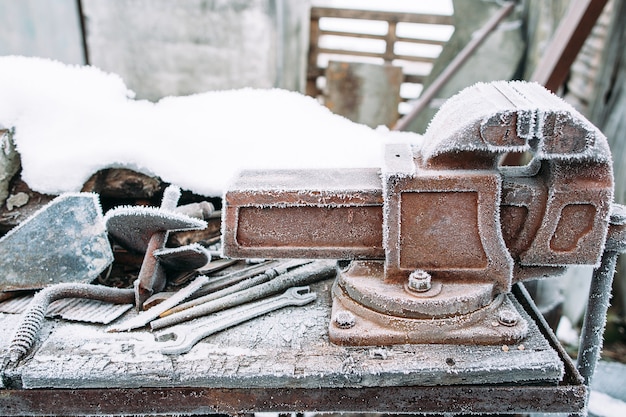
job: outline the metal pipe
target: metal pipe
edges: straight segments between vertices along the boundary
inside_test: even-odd
[[[500,10],[475,34],[470,41],[450,63],[433,82],[430,86],[423,91],[412,110],[403,117],[397,121],[392,130],[406,130],[408,126],[428,105],[440,90],[461,67],[484,41],[493,30],[497,27],[499,23],[511,13],[517,3],[513,1],[509,1],[504,3]]]
[[[600,266],[594,271],[589,294],[588,305],[583,322],[577,362],[577,368],[582,377],[586,386],[589,386],[603,345],[603,337],[611,292],[612,284],[616,263],[619,253],[611,251],[605,251],[602,257]]]
[[[599,267],[594,270],[590,288],[587,307],[583,321],[577,361],[577,369],[583,378],[585,385],[589,387],[603,344],[603,337],[609,305],[615,268],[619,254],[626,252],[626,206],[619,204],[612,204],[608,233],[604,251]]]
[[[129,304],[133,302],[134,296],[134,290],[114,288],[98,285],[75,283],[61,283],[46,288],[37,293],[29,305],[28,309],[23,315],[20,323],[15,332],[8,349],[9,359],[10,363],[16,363],[29,352],[42,325],[49,304],[56,300],[64,298],[81,298],[97,300],[119,304]]]

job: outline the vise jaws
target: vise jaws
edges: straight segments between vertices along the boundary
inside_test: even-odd
[[[232,258],[325,258],[342,260],[332,291],[333,301],[329,334],[331,342],[348,345],[382,345],[408,343],[517,344],[528,333],[528,325],[509,293],[514,282],[559,275],[570,264],[599,265],[607,236],[613,198],[612,160],[605,136],[572,107],[537,84],[521,82],[496,82],[469,87],[447,101],[438,111],[420,142],[386,145],[383,168],[306,170],[251,170],[241,172],[224,196],[223,221],[223,251]],[[512,153],[530,156],[530,162],[523,166],[503,166],[502,159]]]

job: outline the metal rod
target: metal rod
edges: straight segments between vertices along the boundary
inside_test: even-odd
[[[228,287],[236,284],[244,280],[265,272],[270,268],[279,264],[279,261],[266,261],[259,264],[249,266],[243,269],[220,276],[212,277],[211,278],[210,282],[202,286],[192,298],[197,298]],[[205,272],[201,270],[200,273]]]
[[[226,288],[195,298],[179,305],[175,305],[170,308],[163,310],[158,314],[161,318],[194,307],[226,296],[261,284],[271,280],[277,276],[285,273],[291,269],[298,267],[311,262],[307,260],[294,260],[284,262],[267,269],[262,274],[258,274],[252,277],[243,280]]]
[[[603,335],[605,327],[608,307],[611,294],[611,289],[616,263],[619,253],[610,251],[605,251],[602,257],[600,266],[594,271],[589,294],[588,305],[584,318],[577,362],[577,368],[584,380],[585,385],[589,386],[592,377],[603,345]]]
[[[462,49],[450,63],[433,82],[430,86],[423,91],[412,110],[399,120],[392,129],[394,130],[406,130],[409,125],[428,105],[439,91],[462,66],[498,25],[499,23],[511,13],[516,4],[514,1],[507,1],[501,8],[472,38],[468,44]]]
[[[603,337],[611,294],[613,279],[618,256],[626,251],[626,234],[624,230],[626,226],[626,209],[624,205],[614,203],[611,208],[611,213],[608,232],[604,251],[599,267],[594,270],[590,288],[587,307],[582,325],[577,362],[577,369],[582,377],[585,385],[589,388],[603,344]]]
[[[590,394],[590,385],[600,354],[603,344],[603,337],[606,324],[607,311],[609,306],[612,284],[616,263],[619,253],[611,251],[604,251],[600,266],[594,270],[589,293],[588,303],[583,322],[576,366],[578,371],[583,378],[584,384],[587,388],[587,402]],[[587,416],[586,411],[583,416]]]
[[[293,286],[302,286],[334,276],[336,270],[335,263],[330,261],[315,261],[313,263],[297,268],[275,278],[268,282],[207,302],[156,320],[150,323],[151,330],[157,330],[169,326],[191,320],[195,318],[207,315],[211,313],[240,305],[252,301],[258,300],[274,294]]]
[[[208,277],[200,275],[195,280],[168,299],[146,311],[144,311],[133,317],[121,323],[110,327],[107,331],[110,332],[116,332],[127,331],[145,326],[151,321],[157,318],[162,313],[174,307],[189,297],[208,281]]]

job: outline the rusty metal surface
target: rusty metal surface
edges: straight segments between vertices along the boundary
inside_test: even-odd
[[[54,301],[50,304],[46,313],[46,317],[61,317],[67,320],[107,324],[118,318],[132,307],[132,304],[113,304],[95,300],[76,298],[69,298]],[[14,298],[0,302],[0,313],[19,314],[24,313],[33,297],[29,295]]]
[[[540,330],[549,343],[558,353],[565,366],[565,375],[559,384],[537,382],[526,385],[520,383],[423,386],[408,383],[400,386],[348,387],[345,380],[332,387],[295,388],[288,385],[281,386],[220,388],[195,385],[189,382],[178,381],[179,386],[108,388],[85,389],[81,388],[17,389],[8,387],[1,391],[0,414],[8,416],[25,415],[85,415],[106,414],[167,415],[175,414],[198,415],[210,413],[227,413],[232,415],[255,412],[287,412],[296,411],[416,413],[475,413],[492,414],[538,412],[580,413],[584,409],[586,390],[581,378],[528,297],[526,292],[516,286],[513,291],[517,300],[533,320],[540,324]],[[3,380],[10,383],[12,378],[19,379],[19,374],[9,374]]]
[[[383,263],[379,261],[357,261],[341,273],[333,289],[333,301],[329,337],[332,342],[343,345],[370,345],[374,339],[380,345],[408,343],[445,343],[473,345],[517,345],[526,337],[529,331],[528,323],[514,303],[503,294],[492,299],[493,285],[477,283],[453,283],[435,281],[429,290],[418,293],[407,291],[406,284],[399,282],[383,283]],[[349,326],[343,326],[338,318],[342,316],[352,315],[354,323]]]
[[[383,239],[381,226],[383,218],[381,184],[378,169],[347,169],[343,170],[277,171],[247,171],[228,192],[225,202],[224,215],[224,254],[229,257],[310,258],[353,259],[358,258],[384,258]]]
[[[497,292],[505,292],[510,289],[513,266],[513,261],[503,241],[498,238],[500,234],[499,222],[494,221],[498,216],[500,203],[499,198],[500,179],[497,172],[487,171],[474,172],[457,169],[428,171],[419,169],[414,176],[407,176],[403,173],[391,172],[386,175],[385,197],[388,207],[388,213],[383,227],[387,229],[385,271],[387,280],[405,280],[414,269],[423,269],[448,282],[460,281],[492,282]],[[412,154],[407,162],[414,160]]]
[[[108,211],[105,220],[108,232],[120,244],[130,249],[144,254],[138,277],[135,282],[135,305],[137,309],[142,309],[145,302],[150,296],[163,290],[167,282],[166,267],[177,270],[192,270],[203,266],[210,260],[210,256],[206,250],[199,245],[185,245],[174,249],[165,248],[169,231],[184,230],[201,230],[207,226],[207,222],[175,211],[182,191],[176,186],[170,185],[165,190],[160,207],[119,207]]]
[[[599,265],[604,247],[613,195],[613,177],[610,151],[605,136],[576,110],[538,84],[519,82],[495,82],[469,87],[447,101],[433,119],[421,142],[387,145],[381,170],[265,171],[243,172],[225,197],[224,252],[233,257],[287,257],[352,259],[366,272],[354,280],[343,271],[335,297],[337,314],[352,313],[358,322],[369,322],[372,327],[356,326],[355,337],[344,338],[331,327],[332,339],[338,343],[371,344],[457,340],[459,344],[471,340],[496,344],[525,337],[521,319],[508,331],[496,336],[490,323],[500,315],[499,296],[510,291],[516,281],[558,275],[566,265]],[[406,288],[410,275],[420,270],[431,275],[433,288],[419,297]],[[501,166],[501,161],[508,153],[528,153],[533,160],[526,166]],[[451,336],[438,336],[436,328],[423,332],[428,320],[441,319],[441,333],[450,332]],[[461,337],[453,336],[462,322],[469,324]],[[384,259],[384,268],[377,267],[370,261]],[[466,285],[473,285],[486,291],[467,291]],[[480,320],[475,317],[480,308],[486,309]]]
[[[4,416],[21,416],[25,410],[30,415],[83,415],[106,414],[142,415],[204,415],[212,413],[224,413],[236,415],[254,412],[276,412],[303,411],[334,412],[339,410],[367,413],[457,413],[512,414],[532,412],[562,413],[580,413],[584,402],[585,390],[583,386],[533,387],[466,386],[462,387],[399,387],[380,389],[376,388],[295,389],[270,388],[266,389],[152,388],[82,390],[48,390],[8,391],[4,393],[0,411]]]

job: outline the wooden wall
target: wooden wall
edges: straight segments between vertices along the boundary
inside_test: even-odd
[[[0,55],[15,55],[36,56],[55,59],[68,64],[90,64],[121,76],[129,88],[137,93],[137,98],[155,100],[170,95],[185,95],[206,91],[249,87],[266,88],[281,88],[304,92],[309,26],[309,2],[298,0],[251,0],[214,2],[199,0],[174,1],[168,0],[18,0],[0,0],[0,15],[3,19],[0,34]]]
[[[0,55],[13,55],[36,56],[53,59],[69,64],[85,64],[85,58],[78,0],[55,0],[51,2],[47,0],[0,0],[1,27],[0,32]]]

